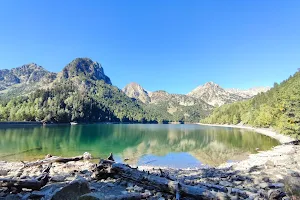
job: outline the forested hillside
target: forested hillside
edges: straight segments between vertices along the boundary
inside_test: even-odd
[[[200,121],[204,123],[223,124],[236,124],[241,123],[259,127],[272,127],[278,130],[282,133],[296,136],[300,136],[300,72],[298,72],[280,84],[275,83],[272,89],[265,93],[261,93],[252,99],[245,101],[224,105],[215,109],[213,113],[207,118]]]
[[[172,118],[161,111],[147,108],[144,104],[128,97],[119,89],[111,85],[109,77],[105,75],[102,66],[88,58],[77,58],[67,65],[60,73],[56,74],[54,78],[47,82],[37,81],[48,76],[36,76],[38,73],[31,73],[39,70],[45,72],[43,68],[34,66],[34,70],[27,70],[33,68],[31,65],[25,65],[21,67],[10,70],[3,70],[2,78],[2,82],[6,83],[8,91],[2,92],[0,96],[0,121],[36,121],[53,122],[58,123],[75,121],[80,122],[162,122],[170,120]],[[25,75],[38,83],[39,89],[31,86],[33,85],[24,79]],[[18,79],[26,81],[8,82],[14,71],[21,72],[14,76]],[[24,71],[29,72],[25,74]]]
[[[212,106],[205,107],[206,104],[200,100],[196,101],[200,103],[189,105],[179,105],[181,102],[173,101],[174,97],[168,94],[161,104],[148,105],[139,100],[129,97],[118,88],[113,86],[109,77],[105,74],[102,65],[87,58],[76,58],[64,67],[62,71],[58,73],[52,73],[35,64],[24,65],[20,67],[9,70],[0,70],[0,83],[6,87],[0,90],[0,121],[39,121],[60,123],[73,121],[82,122],[124,122],[159,123],[173,121],[197,122],[204,117],[212,110]]]
[[[92,86],[86,87],[85,85],[77,86],[71,81],[58,82],[53,88],[44,90],[38,90],[27,96],[22,96],[0,103],[0,121],[34,121],[57,122],[68,122],[72,121],[85,122],[97,122],[101,121],[122,122],[162,122],[165,120],[157,112],[148,110],[140,103],[129,98],[117,88],[106,83],[102,80],[98,81],[94,81]]]

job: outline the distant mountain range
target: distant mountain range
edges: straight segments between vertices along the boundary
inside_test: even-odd
[[[225,89],[221,88],[217,83],[209,82],[205,84],[196,88],[186,95],[180,94],[170,94],[165,91],[147,92],[143,87],[136,83],[131,83],[125,86],[123,90],[127,96],[137,99],[141,101],[146,104],[157,104],[163,101],[170,101],[170,99],[178,101],[176,102],[182,106],[193,105],[199,103],[204,104],[208,104],[211,106],[220,106],[224,104],[243,100],[251,98],[259,93],[268,91],[271,88],[265,87],[252,88],[248,90],[232,89]],[[207,105],[206,108],[210,108]]]
[[[182,94],[172,94],[161,90],[153,92],[149,92],[137,83],[130,83],[122,90],[113,86],[109,77],[105,75],[103,68],[99,63],[95,62],[88,58],[76,58],[64,67],[61,72],[57,73],[49,72],[42,67],[34,63],[29,64],[9,70],[5,69],[0,71],[0,113],[11,113],[11,115],[3,115],[2,121],[11,120],[9,121],[37,120],[60,122],[73,121],[126,121],[153,122],[174,121],[197,122],[201,119],[209,115],[215,106],[219,106],[225,104],[250,98],[259,93],[268,90],[268,88],[259,88],[247,90],[241,90],[233,89],[225,90],[215,83],[210,82],[196,88],[186,95]],[[1,111],[1,101],[3,102],[2,107],[5,111]],[[16,107],[9,107],[14,104]],[[13,112],[12,109],[18,109]],[[9,104],[6,102],[14,102]],[[27,113],[29,109],[31,113]]]

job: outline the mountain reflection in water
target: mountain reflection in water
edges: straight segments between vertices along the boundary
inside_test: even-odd
[[[216,166],[225,162],[229,162],[242,159],[250,153],[255,153],[257,147],[260,150],[267,150],[274,146],[278,145],[277,141],[273,139],[248,130],[219,127],[213,127],[185,124],[172,125],[162,124],[92,124],[88,125],[69,126],[65,125],[50,126],[4,127],[0,128],[0,160],[9,160],[11,161],[39,159],[50,153],[50,154],[60,156],[74,156],[89,152],[95,157],[106,158],[112,151],[117,159],[121,161],[128,157],[127,164],[138,165],[145,165],[177,167],[199,167],[202,165]]]

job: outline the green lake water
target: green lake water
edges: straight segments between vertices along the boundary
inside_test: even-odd
[[[42,159],[46,154],[61,156],[74,156],[81,155],[85,152],[90,152],[94,158],[106,158],[112,151],[117,161],[122,161],[125,159],[130,159],[126,163],[134,165],[145,165],[180,168],[193,167],[200,167],[204,165],[216,166],[225,162],[231,162],[240,160],[255,152],[269,149],[279,144],[276,140],[252,131],[241,129],[183,124],[179,125],[163,124],[91,124],[87,125],[77,125],[73,126],[67,125],[43,126],[18,126],[12,127],[4,126],[0,126],[0,160],[14,161]]]

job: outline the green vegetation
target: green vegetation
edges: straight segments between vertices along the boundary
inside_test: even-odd
[[[300,136],[300,72],[297,72],[287,80],[284,81],[280,84],[275,83],[273,88],[265,93],[261,93],[250,100],[224,105],[215,109],[213,113],[208,117],[200,122],[202,123],[225,124],[235,124],[242,123],[257,127],[272,127],[280,131],[281,133],[296,136]]]
[[[0,97],[0,121],[39,121],[59,123],[65,123],[73,121],[82,122],[123,122],[146,123],[166,123],[170,121],[193,122],[197,122],[203,117],[208,115],[208,111],[202,110],[201,105],[187,106],[174,105],[180,108],[175,112],[171,114],[168,112],[169,102],[163,102],[159,104],[146,105],[139,101],[128,97],[121,91],[118,88],[104,82],[104,80],[92,80],[84,76],[80,77],[76,76],[71,79],[56,81],[51,89],[39,89],[27,95],[19,96],[15,93],[12,94],[8,93]]]
[[[63,69],[60,73],[52,73],[33,63],[9,70],[0,70],[0,121],[39,121],[61,123],[74,121],[81,122],[129,122],[152,123],[161,123],[173,121],[198,122],[201,117],[207,116],[208,112],[212,108],[202,108],[204,104],[201,102],[193,106],[182,106],[171,97],[159,104],[146,105],[138,100],[129,98],[125,93],[113,86],[109,77],[105,75],[102,65],[87,58],[76,58],[66,66]],[[175,107],[177,110],[170,114],[169,110]]]
[[[57,122],[68,122],[72,121],[85,122],[97,122],[101,121],[122,122],[162,122],[166,120],[157,113],[151,112],[140,103],[129,98],[117,88],[106,83],[102,80],[98,81],[88,81],[78,86],[77,82],[69,81],[64,81],[56,83],[55,86],[50,89],[44,90],[37,90],[27,96],[22,96],[13,98],[10,100],[4,100],[0,102],[0,121],[34,121]]]

